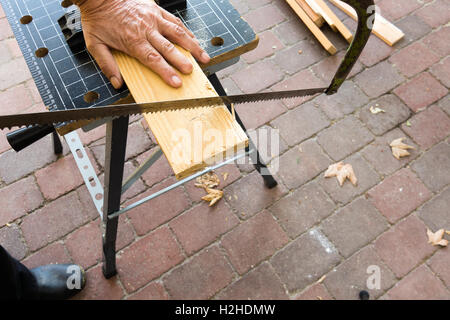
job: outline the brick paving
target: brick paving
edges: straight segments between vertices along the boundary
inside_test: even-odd
[[[427,244],[426,228],[450,230],[450,102],[448,92],[450,81],[449,13],[447,0],[379,0],[380,12],[405,32],[405,38],[392,48],[373,36],[347,81],[336,95],[312,97],[237,107],[239,113],[250,129],[277,128],[281,136],[280,150],[264,158],[280,165],[275,174],[280,186],[271,190],[266,189],[259,174],[248,164],[229,165],[217,171],[222,180],[225,172],[229,177],[219,185],[225,192],[224,198],[212,208],[201,200],[203,193],[190,182],[127,213],[119,219],[117,266],[119,275],[107,280],[102,276],[101,223],[66,144],[63,157],[53,156],[50,136],[19,153],[11,150],[2,132],[0,139],[0,242],[10,253],[29,267],[50,263],[76,262],[87,269],[87,286],[77,299],[357,299],[360,290],[369,290],[372,299],[450,299],[450,250]],[[218,73],[229,94],[327,85],[347,48],[344,39],[324,28],[339,50],[336,56],[329,56],[283,0],[231,0],[261,38],[258,49],[244,55],[238,64]],[[42,103],[2,11],[0,12],[0,114],[41,110]],[[126,172],[130,173],[152,153],[156,145],[151,133],[139,117],[132,117],[128,139]],[[176,180],[164,156],[122,198],[125,205],[170,185]],[[105,126],[86,133],[78,131],[101,180],[103,176]],[[336,160],[352,164],[358,179],[357,187],[346,182],[341,188],[335,179],[324,179],[323,172]],[[392,155],[388,143],[401,136],[414,148],[410,156],[397,160]],[[380,287],[366,288],[374,265],[380,271]],[[334,7],[329,5],[353,31],[356,24]],[[372,106],[378,106],[387,112],[374,115],[368,110]]]

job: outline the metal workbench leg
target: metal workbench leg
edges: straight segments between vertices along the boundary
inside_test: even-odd
[[[118,223],[118,217],[110,219],[107,217],[120,209],[120,204],[125,157],[129,117],[120,117],[107,123],[106,134],[105,159],[104,203],[103,208],[103,273],[106,278],[110,278],[116,274],[116,242]]]
[[[275,187],[278,184],[271,174],[267,174],[268,170],[266,165],[263,161],[256,146],[249,137],[249,144],[246,150],[248,152],[250,148],[256,151],[249,155],[253,163],[255,168],[262,176],[266,187],[270,189]],[[226,95],[226,92],[216,74],[213,74],[207,77],[219,95]],[[236,120],[241,127],[242,127],[244,131],[248,131],[247,130],[244,125],[237,112],[235,112]],[[231,111],[231,106],[227,104],[227,108]],[[263,169],[264,169],[264,174],[261,174]]]

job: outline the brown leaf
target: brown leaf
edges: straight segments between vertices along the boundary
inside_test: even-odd
[[[442,239],[445,231],[444,229],[441,229],[437,231],[434,233],[429,229],[427,228],[428,243],[430,243],[433,245],[447,246],[448,245],[448,241],[444,239]]]
[[[393,156],[397,159],[399,160],[402,156],[403,157],[410,155],[410,153],[406,150],[410,149],[414,149],[415,148],[402,142],[405,138],[403,137],[401,138],[400,138],[393,140],[390,144],[392,151]]]
[[[342,186],[346,179],[348,178],[354,186],[355,185],[357,184],[357,179],[353,169],[351,165],[349,164],[345,164],[342,162],[340,162],[330,165],[325,173],[325,178],[336,176],[338,180],[340,186]]]

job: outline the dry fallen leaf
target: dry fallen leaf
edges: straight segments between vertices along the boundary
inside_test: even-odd
[[[393,156],[397,159],[400,160],[401,157],[404,157],[410,155],[410,153],[406,150],[410,149],[414,149],[415,148],[402,142],[405,138],[403,137],[401,138],[400,138],[393,140],[390,144],[392,151]]]
[[[372,114],[384,113],[386,112],[385,110],[378,107],[369,106],[371,107],[369,109]]]
[[[357,179],[353,169],[351,165],[349,164],[344,164],[343,162],[339,162],[334,164],[330,165],[325,173],[325,178],[336,176],[338,180],[340,186],[342,186],[346,179],[348,178],[354,186],[355,185],[357,184]]]
[[[209,201],[209,206],[212,206],[217,202],[223,197],[223,191],[219,190],[212,189],[210,188],[206,188],[205,191],[209,193],[203,197],[202,196],[202,200]]]
[[[448,245],[448,241],[444,239],[442,239],[444,234],[444,229],[441,229],[437,231],[434,233],[429,229],[427,228],[428,243],[430,243],[433,245],[447,246]]]

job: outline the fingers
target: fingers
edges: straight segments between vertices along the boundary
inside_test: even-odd
[[[88,50],[94,58],[104,74],[108,78],[115,89],[119,89],[123,84],[123,79],[120,73],[119,68],[110,50],[106,45],[102,44],[94,44],[96,45],[89,46]]]
[[[166,61],[159,53],[147,40],[143,40],[136,45],[132,50],[131,55],[135,57],[142,63],[151,69],[156,73],[168,84],[176,88],[180,87],[182,85],[182,81],[176,72]]]
[[[148,35],[149,41],[154,47],[168,62],[179,70],[183,73],[188,74],[192,72],[193,68],[191,63],[186,56],[183,55],[172,43],[157,32],[153,32]]]
[[[183,27],[190,37],[194,38],[195,37],[193,33],[187,28],[181,20],[181,19],[175,16],[169,12],[164,9],[161,8],[162,16],[165,19],[179,26]]]
[[[164,36],[169,40],[181,46],[192,53],[193,56],[199,61],[203,63],[207,63],[210,61],[210,57],[208,55],[200,46],[196,39],[191,37],[187,32],[185,28],[181,26],[171,22],[167,20],[163,20],[163,25],[160,29],[163,36]]]

